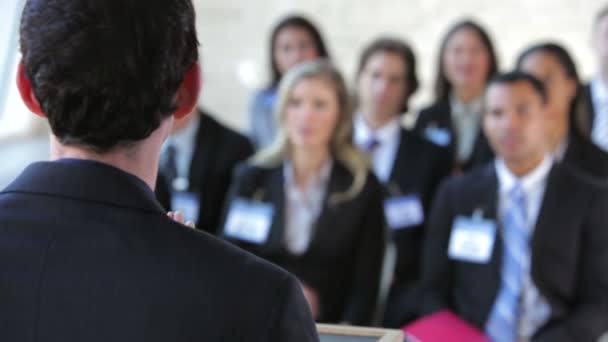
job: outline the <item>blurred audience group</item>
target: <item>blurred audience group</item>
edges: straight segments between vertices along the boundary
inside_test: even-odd
[[[59,90],[53,88],[54,76],[88,72],[85,64],[50,63],[38,52],[53,48],[37,39],[36,25],[47,20],[37,6],[31,5],[21,32],[24,61],[19,86],[25,101],[33,112],[48,118],[57,140],[52,147],[60,160],[46,180],[53,183],[62,175],[79,184],[64,183],[61,191],[83,191],[122,198],[109,218],[88,207],[79,208],[91,218],[138,226],[134,218],[123,213],[123,206],[145,207],[146,211],[180,212],[178,221],[192,221],[197,229],[184,229],[165,239],[155,230],[145,243],[130,235],[117,240],[91,226],[95,239],[114,244],[142,244],[143,248],[169,256],[180,268],[199,267],[216,275],[224,271],[230,297],[243,288],[250,299],[243,303],[227,302],[245,318],[257,315],[247,307],[273,306],[273,297],[292,298],[291,308],[277,308],[279,314],[296,319],[303,304],[316,322],[397,328],[447,309],[494,341],[597,341],[608,329],[608,7],[595,16],[592,34],[598,69],[592,80],[582,81],[569,51],[552,41],[534,43],[518,55],[515,70],[501,70],[491,35],[476,21],[464,20],[448,27],[439,45],[433,102],[415,114],[409,100],[420,87],[415,49],[399,37],[379,36],[361,50],[353,84],[347,84],[331,57],[329,46],[312,20],[295,14],[281,19],[270,34],[269,84],[253,94],[248,113],[248,132],[243,136],[220,123],[222,114],[195,107],[189,93],[198,92],[196,74],[186,67],[198,56],[185,55],[177,27],[166,33],[155,32],[183,64],[166,66],[163,70],[181,70],[183,78],[151,80],[172,85],[177,103],[160,103],[158,107],[176,117],[172,125],[157,117],[153,127],[139,128],[126,141],[146,138],[159,125],[164,130],[155,141],[160,158],[147,161],[144,180],[127,193],[114,171],[73,161],[84,156],[69,149],[73,144],[88,146],[103,156],[121,136],[118,130],[133,131],[118,117],[100,117],[78,126],[78,116],[94,107],[128,115],[118,109],[130,99],[117,97],[114,107],[102,97],[56,101],[85,80],[79,76]],[[142,296],[170,291],[171,279],[158,279],[140,270],[167,262],[153,257],[124,263],[124,272],[160,284],[158,289],[145,285]],[[87,248],[87,235],[72,226],[73,238],[63,241],[64,229],[53,230],[43,244],[51,257],[55,248]],[[112,80],[115,70],[128,70],[140,56],[167,56],[152,48],[136,52],[134,60],[108,66],[95,80]],[[15,208],[14,196],[34,190],[22,179],[0,194],[0,208]],[[288,323],[266,340],[299,341],[308,323],[305,318],[301,330],[287,333]],[[91,245],[86,258],[120,262],[130,254],[114,255]],[[143,87],[141,98],[154,97],[154,87],[130,76],[124,88]],[[230,257],[216,263],[200,249],[229,250]],[[64,202],[51,202],[56,214],[40,214],[48,221],[73,214],[61,211]],[[192,286],[209,292],[224,285],[209,284],[192,276]],[[88,184],[112,175],[117,180],[101,189]],[[140,67],[151,73],[165,61],[159,57]],[[196,318],[196,300],[170,312],[187,311]],[[88,50],[63,52],[69,58],[91,58]],[[98,61],[115,61],[111,49],[99,53]],[[403,115],[418,115],[412,128],[403,126]],[[84,133],[105,125],[109,127],[106,136]],[[249,253],[269,262],[247,266]],[[7,225],[15,219],[0,210],[0,224]],[[167,265],[159,278],[180,276]],[[101,94],[110,98],[122,90],[103,88]],[[53,114],[73,110],[71,119]],[[193,288],[182,286],[184,301]],[[155,195],[143,193],[144,187],[155,189]],[[250,336],[261,333],[243,326]],[[63,29],[78,28],[76,20]],[[158,324],[153,315],[142,319]],[[106,33],[93,33],[103,42]],[[54,291],[69,285],[53,284]],[[129,20],[116,21],[129,28]],[[86,180],[77,174],[92,173]],[[206,257],[208,264],[196,264]]]
[[[518,55],[515,70],[501,71],[491,37],[479,23],[467,19],[450,26],[439,44],[433,102],[419,112],[414,127],[405,129],[402,116],[413,114],[408,102],[419,87],[414,49],[399,37],[380,36],[368,43],[360,53],[354,84],[346,84],[333,62],[319,29],[309,19],[295,14],[281,19],[270,35],[270,84],[253,95],[248,112],[249,128],[246,138],[221,126],[202,109],[193,114],[189,124],[177,125],[166,143],[160,167],[166,185],[160,185],[167,210],[189,211],[199,227],[291,272],[299,279],[315,320],[322,322],[398,327],[445,308],[498,341],[592,341],[608,330],[608,196],[608,8],[595,17],[593,41],[599,67],[596,76],[584,83],[569,52],[558,43],[548,41],[532,44]],[[182,153],[173,161],[178,145]]]

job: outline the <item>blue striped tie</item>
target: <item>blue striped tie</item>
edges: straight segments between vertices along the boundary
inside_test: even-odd
[[[525,274],[527,274],[529,267],[529,242],[530,234],[526,224],[527,220],[526,199],[521,184],[517,183],[509,194],[509,202],[503,216],[503,242],[504,248],[501,275],[501,285],[485,329],[492,340],[498,342],[512,342],[518,340],[518,322],[521,311],[521,296]]]

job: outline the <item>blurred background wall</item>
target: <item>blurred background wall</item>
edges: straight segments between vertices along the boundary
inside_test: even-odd
[[[596,67],[591,42],[591,30],[595,13],[608,2],[597,0],[509,0],[502,1],[466,0],[443,1],[436,0],[220,0],[195,0],[201,53],[205,78],[201,103],[223,122],[241,131],[246,129],[245,111],[252,91],[264,85],[267,79],[269,34],[274,24],[284,15],[296,12],[310,17],[321,30],[335,62],[348,79],[352,78],[359,54],[364,45],[379,34],[388,34],[406,39],[413,47],[419,63],[418,72],[423,87],[413,99],[413,112],[430,101],[440,41],[449,26],[456,20],[469,17],[479,21],[490,32],[500,59],[500,68],[504,70],[512,68],[515,56],[528,44],[545,39],[557,41],[565,45],[576,59],[580,71],[585,79],[592,75]],[[0,188],[7,184],[26,163],[46,157],[48,148],[44,122],[27,113],[17,96],[14,85],[14,74],[17,61],[17,22],[23,0],[1,0],[0,5]]]

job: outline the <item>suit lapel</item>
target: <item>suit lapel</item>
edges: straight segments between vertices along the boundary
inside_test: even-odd
[[[310,245],[306,253],[316,254],[314,251],[319,249],[323,243],[327,240],[326,236],[332,233],[332,227],[341,219],[340,215],[345,213],[339,210],[339,207],[343,204],[332,204],[328,202],[332,194],[341,193],[347,190],[352,179],[346,170],[338,161],[334,161],[331,172],[321,211],[318,218],[315,223],[311,240]]]
[[[531,242],[531,274],[534,279],[535,285],[538,286],[542,293],[547,293],[547,289],[543,281],[547,278],[539,275],[543,262],[542,257],[543,245],[547,245],[548,237],[554,238],[561,233],[559,230],[560,225],[555,222],[560,222],[567,223],[572,212],[560,208],[576,208],[576,203],[568,203],[576,200],[577,196],[572,196],[576,194],[576,189],[570,189],[569,185],[571,181],[564,178],[559,165],[554,165],[547,179],[546,189],[542,201]],[[565,213],[566,217],[559,218]]]
[[[389,184],[394,184],[400,187],[399,191],[404,191],[404,189],[401,189],[400,179],[407,179],[409,176],[409,167],[412,167],[412,165],[407,165],[407,160],[412,160],[411,156],[416,152],[409,148],[411,146],[407,140],[406,133],[403,127],[400,132],[398,149],[395,158],[392,170],[389,179]]]
[[[270,176],[265,180],[266,184],[263,184],[260,189],[268,189],[267,193],[263,194],[263,201],[272,204],[274,208],[274,214],[270,233],[266,247],[274,251],[280,250],[284,248],[283,242],[285,226],[285,199],[283,167],[281,166],[268,170]],[[254,190],[258,191],[259,189]]]
[[[492,279],[499,280],[500,276],[503,248],[502,228],[498,213],[498,192],[499,186],[494,164],[495,163],[488,163],[484,171],[483,178],[477,185],[477,191],[480,191],[481,195],[476,209],[482,210],[485,218],[496,222],[497,231],[495,243],[492,257],[488,264],[488,269],[491,273]]]
[[[209,168],[214,164],[210,161],[214,159],[214,150],[209,141],[213,141],[215,132],[210,126],[210,121],[208,117],[205,113],[198,111],[200,118],[199,126],[197,131],[193,155],[190,166],[189,183],[189,191],[197,192],[206,186],[202,183],[209,171]]]
[[[578,111],[578,115],[574,117],[574,122],[578,125],[581,132],[585,137],[589,138],[591,135],[595,117],[595,108],[593,104],[591,89],[591,82],[583,88],[582,95],[583,99],[582,110]]]

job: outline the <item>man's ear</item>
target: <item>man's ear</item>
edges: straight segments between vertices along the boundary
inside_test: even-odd
[[[21,97],[23,101],[30,111],[37,115],[41,117],[46,117],[42,110],[40,105],[33,91],[31,83],[25,72],[25,67],[21,61],[18,66],[17,74],[16,79],[18,89]]]
[[[177,120],[193,112],[197,106],[202,83],[202,79],[200,65],[197,61],[188,69],[177,93],[176,103],[177,107],[173,115]]]

